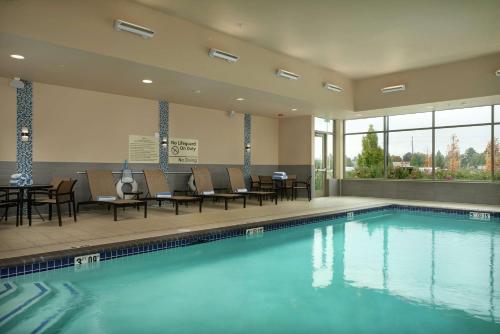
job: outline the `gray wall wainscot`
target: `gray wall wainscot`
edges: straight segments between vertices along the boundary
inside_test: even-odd
[[[341,181],[341,195],[346,196],[356,196],[377,197],[399,199],[452,202],[496,205],[500,205],[500,182],[468,182],[446,181],[415,181],[393,180],[351,180],[345,179]]]

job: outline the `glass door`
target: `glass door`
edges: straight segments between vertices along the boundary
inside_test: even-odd
[[[325,196],[326,174],[327,170],[326,161],[326,134],[322,134],[316,133],[314,141],[314,147],[315,155],[314,153],[315,163],[315,197],[320,197]]]

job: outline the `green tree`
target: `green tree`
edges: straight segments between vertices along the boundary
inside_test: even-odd
[[[357,160],[357,173],[359,177],[383,177],[383,168],[384,156],[383,149],[379,146],[378,141],[378,137],[374,130],[373,125],[369,125],[368,133],[362,138],[362,152],[358,155]]]
[[[418,153],[413,154],[410,161],[410,165],[416,167],[423,167],[427,158],[427,157],[424,153],[420,153],[416,152]]]
[[[465,152],[461,157],[461,166],[468,168],[481,166],[485,165],[485,157],[484,153],[478,153],[474,148],[470,147]]]
[[[438,150],[435,157],[435,163],[436,167],[441,168],[439,169],[444,169],[445,167],[445,158],[443,154]]]

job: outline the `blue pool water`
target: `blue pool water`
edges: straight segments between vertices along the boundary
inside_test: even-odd
[[[248,239],[243,237],[112,260],[88,267],[72,267],[0,281],[0,333],[58,332],[72,333],[378,333],[500,333],[500,222],[481,222],[453,216],[384,211],[357,216],[352,222],[341,219],[265,233],[264,237]]]

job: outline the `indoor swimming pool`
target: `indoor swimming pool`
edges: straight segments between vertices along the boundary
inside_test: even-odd
[[[466,215],[419,212],[405,212],[389,209],[275,231],[249,237],[237,237],[185,247],[120,258],[89,265],[71,267],[0,280],[0,333],[31,333],[52,332],[79,333],[332,333],[500,333],[500,221],[492,216],[491,221],[475,220]]]

